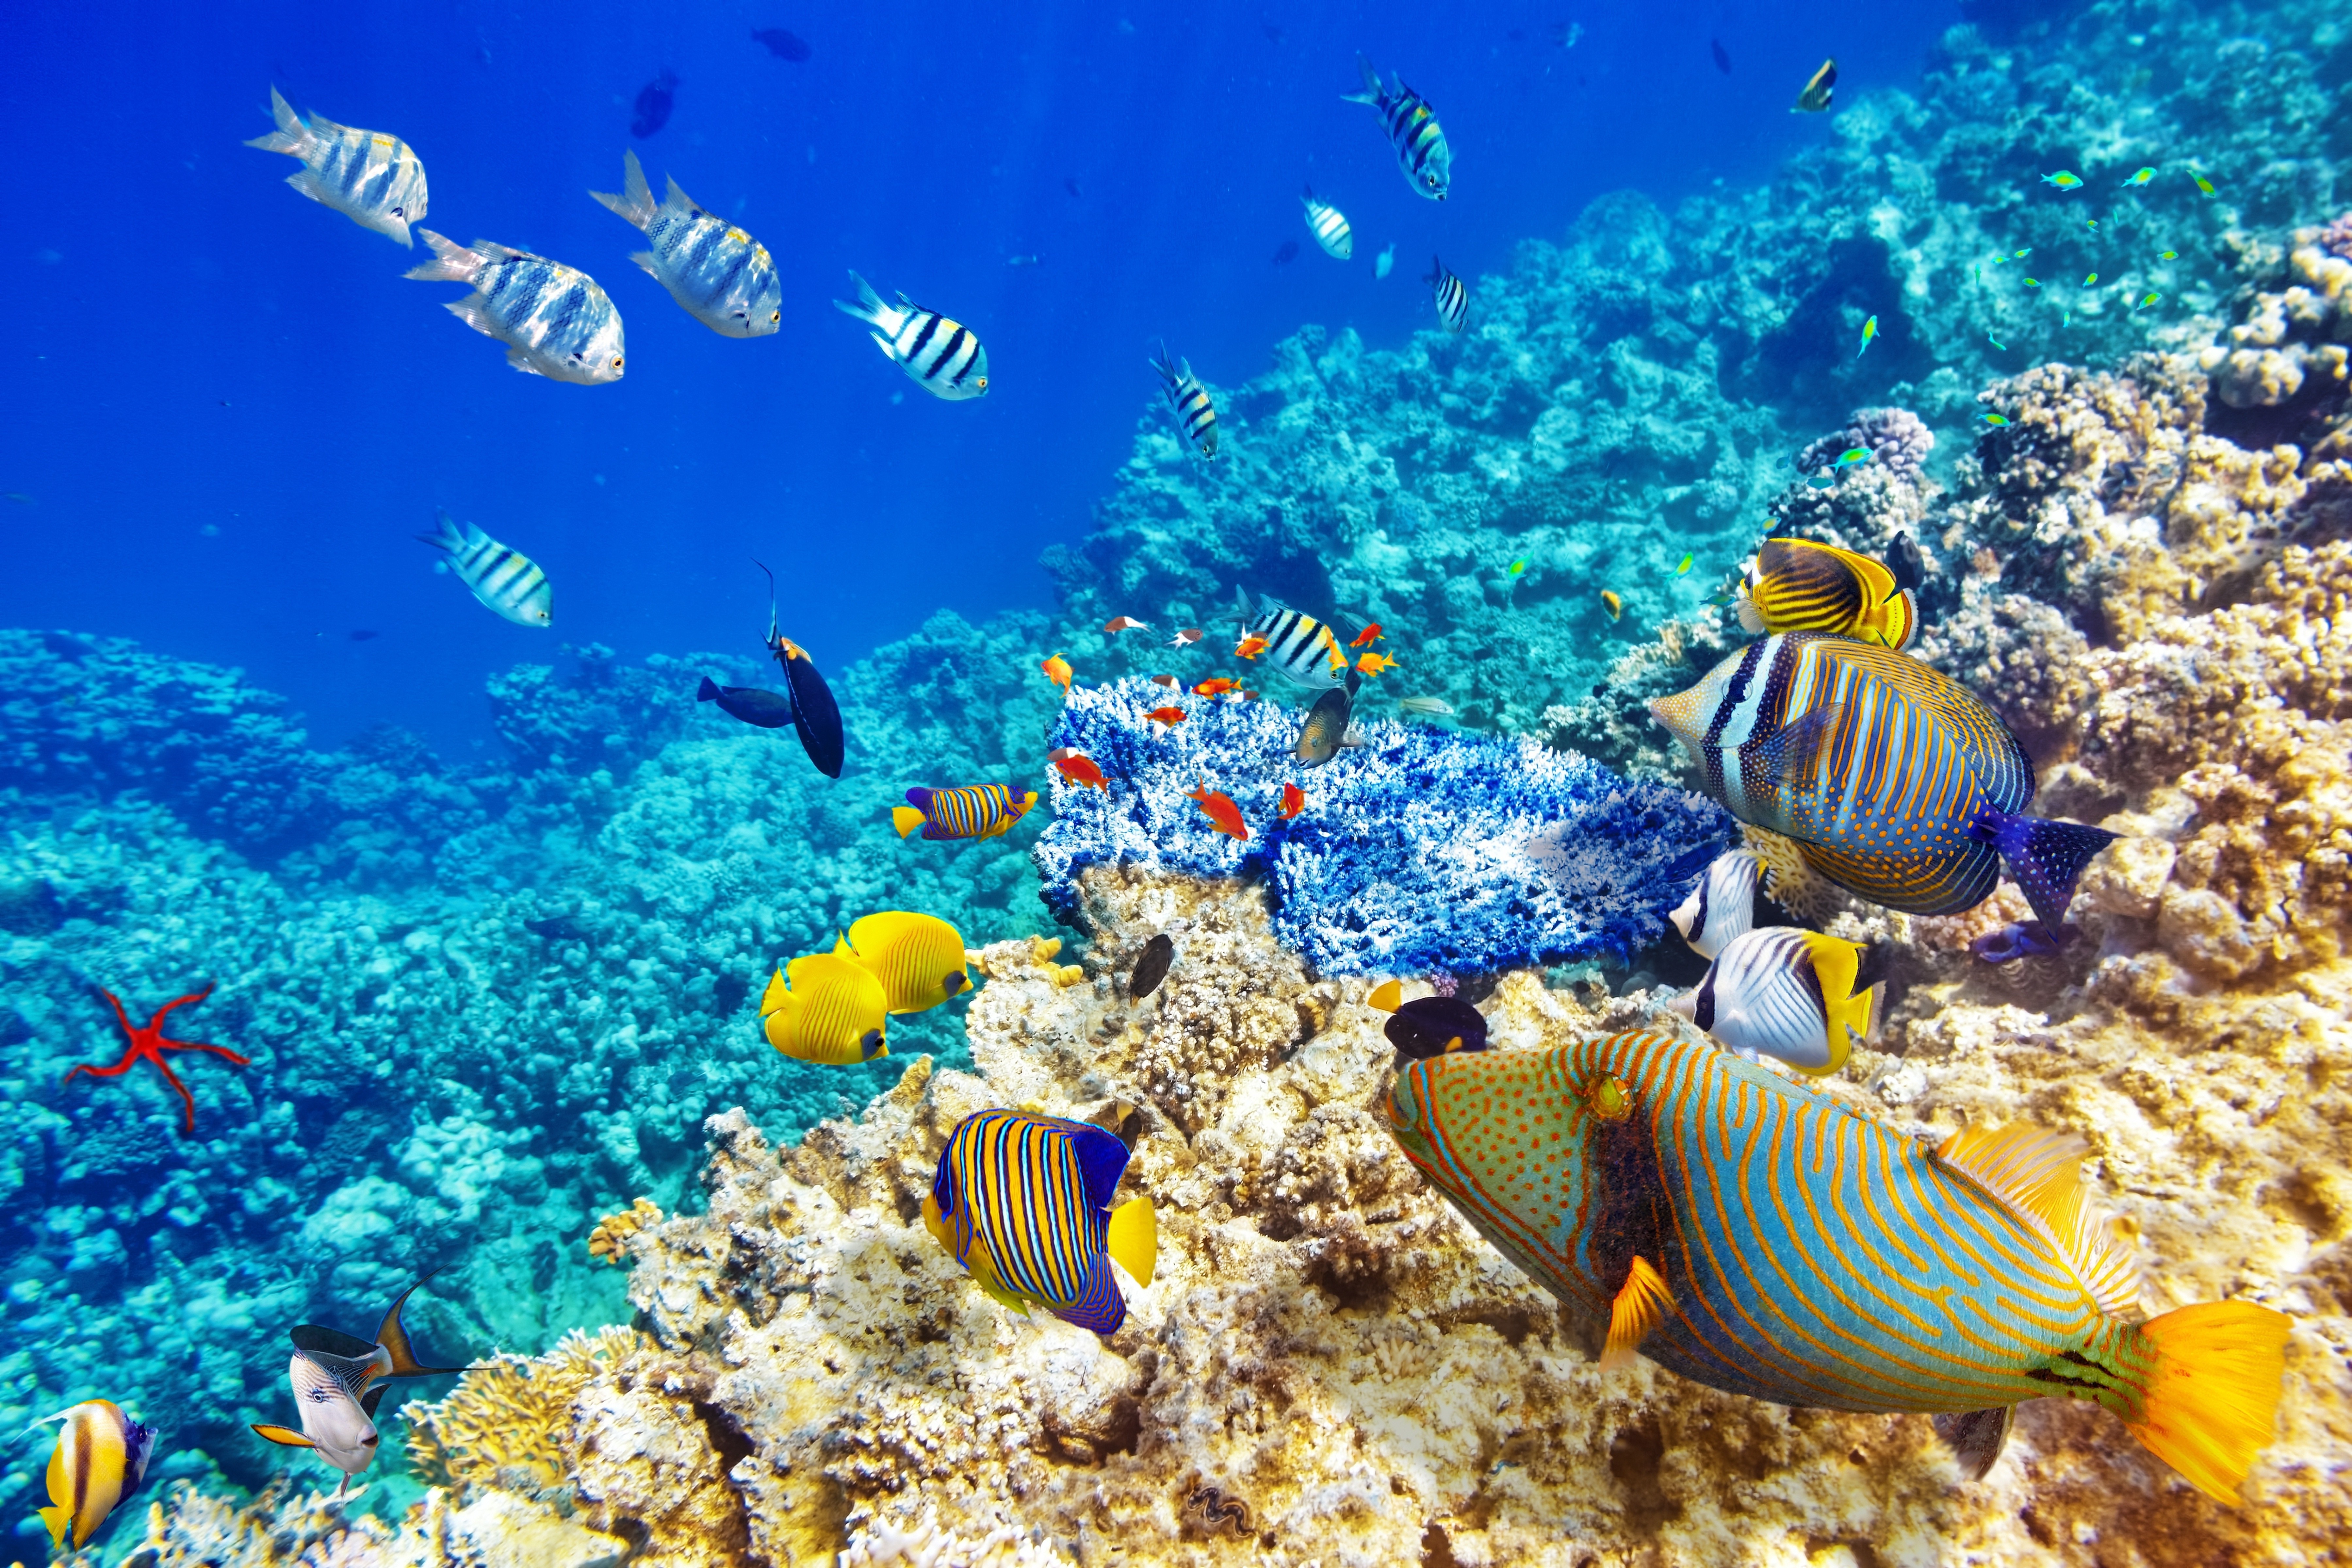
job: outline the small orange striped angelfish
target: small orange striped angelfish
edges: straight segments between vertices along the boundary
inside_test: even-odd
[[[948,789],[909,788],[905,795],[908,805],[892,809],[893,823],[902,839],[921,826],[926,840],[995,837],[1008,831],[1039,799],[1034,790],[1016,797],[1009,785],[987,784]]]
[[[115,1508],[140,1487],[153,1449],[154,1428],[133,1421],[111,1401],[98,1399],[77,1404],[36,1424],[58,1423],[62,1428],[47,1467],[46,1481],[52,1506],[37,1510],[58,1549],[77,1552],[91,1540]]]
[[[1404,1153],[1472,1225],[1605,1341],[1604,1370],[1640,1354],[1710,1387],[1775,1403],[1856,1412],[1930,1414],[1971,1480],[1990,1469],[2021,1401],[2053,1395],[2097,1402],[2201,1491],[2227,1504],[2274,1430],[2289,1319],[2245,1300],[2196,1304],[2138,1321],[2139,1284],[2131,1253],[2090,1205],[2077,1172],[2082,1140],[2026,1126],[1963,1129],[1933,1149],[1828,1097],[1694,1038],[1627,1031],[1545,1049],[1445,1054],[1407,1065],[1390,1090],[1386,1113]]]

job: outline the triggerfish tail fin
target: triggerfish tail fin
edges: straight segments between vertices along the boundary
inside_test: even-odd
[[[2289,1317],[2251,1302],[2235,1300],[2186,1306],[2138,1326],[2136,1333],[2154,1350],[2153,1363],[2144,1376],[2138,1415],[2125,1423],[2140,1441],[2205,1494],[2224,1504],[2237,1506],[2239,1488],[2254,1459],[2273,1436],[2282,1393]]]
[[[471,1369],[465,1367],[440,1367],[422,1364],[416,1356],[401,1316],[405,1302],[414,1292],[440,1271],[436,1268],[421,1278],[400,1294],[390,1306],[379,1327],[377,1341],[390,1357],[390,1369],[383,1375],[393,1377],[424,1376],[459,1373]]]
[[[1156,1267],[1157,1241],[1156,1212],[1149,1197],[1138,1197],[1120,1206],[1109,1217],[1106,1245],[1110,1257],[1144,1288],[1151,1285]]]
[[[1637,1255],[1633,1258],[1626,1279],[1612,1303],[1611,1320],[1600,1368],[1604,1373],[1619,1370],[1633,1362],[1637,1345],[1673,1310],[1674,1300],[1663,1277],[1646,1259]]]
[[[2079,877],[2091,859],[2119,835],[2101,828],[2007,813],[1988,806],[1979,816],[1974,829],[1979,838],[1994,846],[2025,895],[2038,920],[2053,930],[2062,927]]]
[[[2001,1406],[1964,1413],[1937,1414],[1931,1418],[1935,1433],[1951,1448],[1964,1481],[1973,1482],[1981,1480],[2000,1457],[2013,1425],[2015,1406]]]
[[[893,808],[891,815],[894,826],[901,838],[907,837],[917,828],[923,826],[926,820],[925,812],[914,806],[900,806]]]
[[[300,1432],[279,1426],[266,1424],[252,1424],[250,1429],[264,1439],[281,1446],[308,1448],[317,1447],[311,1439]],[[43,1510],[45,1517],[49,1510]]]

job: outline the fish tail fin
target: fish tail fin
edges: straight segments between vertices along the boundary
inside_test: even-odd
[[[1113,1211],[1108,1225],[1107,1247],[1111,1258],[1143,1287],[1150,1287],[1156,1268],[1157,1242],[1156,1213],[1150,1198],[1139,1196]]]
[[[437,531],[413,536],[419,541],[453,555],[464,548],[467,542],[465,535],[445,509],[436,508]]]
[[[1377,106],[1381,100],[1381,91],[1378,71],[1367,56],[1360,52],[1356,57],[1363,87],[1361,93],[1342,95],[1343,100]]]
[[[278,128],[274,132],[247,141],[244,144],[259,150],[302,157],[312,139],[310,131],[298,113],[273,85],[271,89],[272,113]]]
[[[1444,276],[1444,269],[1441,258],[1436,254],[1433,253],[1431,272],[1423,277],[1423,281],[1429,286],[1434,287]]]
[[[1993,845],[2024,893],[2037,918],[2053,931],[2062,927],[2079,877],[2091,859],[2118,834],[2084,825],[2012,814],[1988,807],[1979,817],[1974,830],[1977,837]]]
[[[1366,1005],[1384,1013],[1395,1013],[1402,1004],[1401,981],[1391,979],[1375,987],[1366,997]]]
[[[783,970],[778,966],[763,993],[758,1010],[762,1016],[779,1010],[791,994]]]
[[[593,191],[589,193],[596,201],[642,230],[652,221],[657,210],[640,162],[634,151],[625,151],[625,174],[624,191],[618,195]]]
[[[720,694],[720,689],[706,676],[701,679],[697,696],[698,702],[709,702],[717,700]]]
[[[457,1373],[473,1369],[467,1367],[441,1367],[423,1364],[417,1357],[401,1316],[408,1298],[441,1270],[436,1268],[415,1281],[394,1300],[381,1322],[376,1342],[388,1356],[389,1367],[382,1375],[392,1377],[406,1377]]]
[[[2140,1441],[2205,1494],[2231,1507],[2239,1503],[2238,1489],[2258,1454],[2273,1438],[2283,1390],[2285,1344],[2292,1321],[2286,1315],[2251,1302],[2234,1300],[2186,1306],[2139,1325],[2136,1331],[2155,1352],[2143,1378],[2138,1415],[2125,1423]]]
[[[431,230],[419,227],[415,231],[423,237],[434,253],[434,259],[405,271],[404,277],[412,280],[472,282],[483,260],[481,255]]]
[[[895,321],[898,313],[885,303],[870,284],[853,269],[848,273],[858,290],[859,301],[856,304],[837,300],[834,301],[836,308],[845,313],[876,327],[885,327],[887,321]]]
[[[898,835],[902,839],[908,837],[918,827],[923,826],[926,820],[925,813],[914,806],[902,806],[892,808],[891,816],[893,824]]]

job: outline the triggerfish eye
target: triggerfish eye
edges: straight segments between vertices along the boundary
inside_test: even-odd
[[[1615,1121],[1623,1120],[1633,1109],[1632,1089],[1622,1079],[1611,1074],[1603,1078],[1591,1090],[1589,1098],[1592,1111],[1603,1121]]]

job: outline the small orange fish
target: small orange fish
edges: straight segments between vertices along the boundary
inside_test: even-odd
[[[1147,717],[1163,725],[1171,726],[1182,722],[1187,716],[1181,707],[1171,705],[1162,707],[1148,711]]]
[[[1052,681],[1067,692],[1070,688],[1073,673],[1072,666],[1059,654],[1049,658],[1041,663],[1040,668]]]
[[[1150,623],[1123,615],[1115,617],[1106,623],[1102,628],[1105,633],[1115,634],[1130,629],[1150,629]]]
[[[1170,647],[1181,648],[1202,641],[1204,633],[1199,628],[1179,628],[1171,641]]]
[[[1356,668],[1361,674],[1370,677],[1377,677],[1391,668],[1398,667],[1401,661],[1377,653],[1368,652],[1358,657]]]
[[[1248,841],[1250,834],[1236,804],[1223,793],[1209,790],[1203,782],[1199,789],[1186,796],[1198,803],[1217,830],[1239,840]]]
[[[1074,784],[1099,789],[1107,789],[1107,778],[1091,757],[1078,748],[1058,748],[1049,752],[1049,758],[1059,772]]]
[[[1280,815],[1283,819],[1287,820],[1295,818],[1300,814],[1306,804],[1304,794],[1295,784],[1286,783],[1282,786]]]
[[[1154,683],[1171,689],[1176,688],[1179,684],[1178,679],[1171,674],[1156,674],[1150,678]]]
[[[1206,698],[1213,698],[1228,692],[1240,689],[1240,682],[1221,677],[1205,679],[1193,686],[1192,689],[1195,695]]]
[[[1380,624],[1376,622],[1368,624],[1348,645],[1351,648],[1368,647],[1373,641],[1381,639],[1384,636],[1383,630]]]
[[[1268,646],[1266,638],[1255,635],[1249,635],[1244,637],[1233,651],[1235,657],[1245,660],[1253,659]]]

